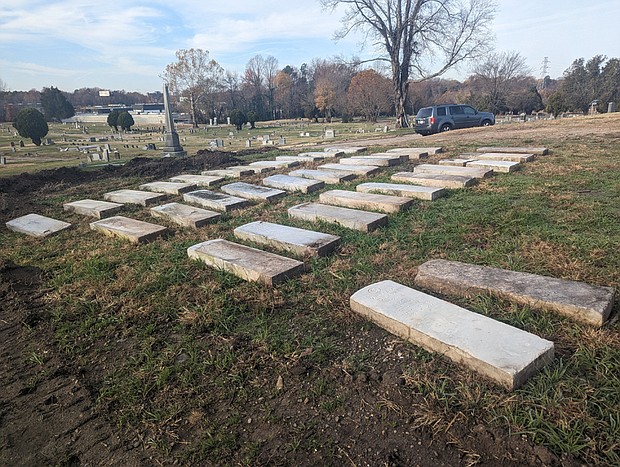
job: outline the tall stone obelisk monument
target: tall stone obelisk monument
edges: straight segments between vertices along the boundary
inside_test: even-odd
[[[165,141],[163,151],[164,156],[177,156],[182,157],[187,155],[187,153],[180,144],[179,137],[174,128],[174,122],[170,105],[169,92],[167,83],[164,84],[163,92],[165,112]]]

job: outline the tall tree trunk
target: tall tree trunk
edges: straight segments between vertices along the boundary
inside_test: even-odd
[[[193,94],[190,94],[190,111],[192,120],[192,124],[193,128],[197,128],[198,127],[197,120],[197,113],[196,102]]]

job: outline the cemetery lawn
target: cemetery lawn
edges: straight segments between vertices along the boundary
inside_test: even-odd
[[[610,321],[600,329],[487,296],[449,301],[555,342],[556,355],[552,364],[512,393],[446,359],[404,342],[350,311],[349,297],[362,287],[387,278],[412,287],[417,267],[427,260],[442,258],[620,288],[620,114],[460,130],[423,138],[404,131],[373,136],[372,153],[398,146],[444,146],[446,153],[429,157],[430,163],[484,146],[547,146],[551,152],[510,175],[498,175],[433,202],[417,201],[409,211],[390,215],[388,226],[367,234],[325,223],[317,224],[287,219],[286,209],[318,195],[291,194],[278,202],[224,214],[220,222],[195,230],[174,226],[137,207],[123,208],[122,215],[170,227],[171,235],[140,246],[91,231],[85,217],[63,212],[62,203],[86,198],[101,199],[104,193],[207,168],[218,168],[295,151],[206,152],[180,160],[140,158],[121,166],[86,170],[70,167],[0,178],[0,465],[358,465],[423,466],[486,465],[620,465],[620,339],[617,297]],[[341,235],[343,243],[334,255],[307,261],[306,273],[274,288],[244,281],[188,259],[186,248],[210,238],[233,240],[232,229],[259,219]],[[43,241],[9,232],[3,223],[32,212],[71,222],[73,227]],[[386,168],[378,175],[325,189],[350,189],[366,181],[389,182],[391,173],[412,169],[418,160],[408,165]],[[349,137],[348,144],[370,144],[363,134]],[[263,174],[248,179],[259,185]]]

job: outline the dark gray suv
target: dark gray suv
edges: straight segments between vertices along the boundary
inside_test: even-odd
[[[489,126],[495,124],[495,117],[492,113],[486,112],[480,112],[468,105],[454,104],[444,104],[420,109],[415,118],[415,132],[420,134],[425,135],[457,129],[479,126]]]

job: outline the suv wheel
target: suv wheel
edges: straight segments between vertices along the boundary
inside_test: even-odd
[[[484,120],[481,124],[481,126],[491,126],[491,121],[489,120]]]
[[[440,131],[442,132],[446,132],[451,130],[452,128],[453,127],[449,124],[445,124],[441,126]]]

